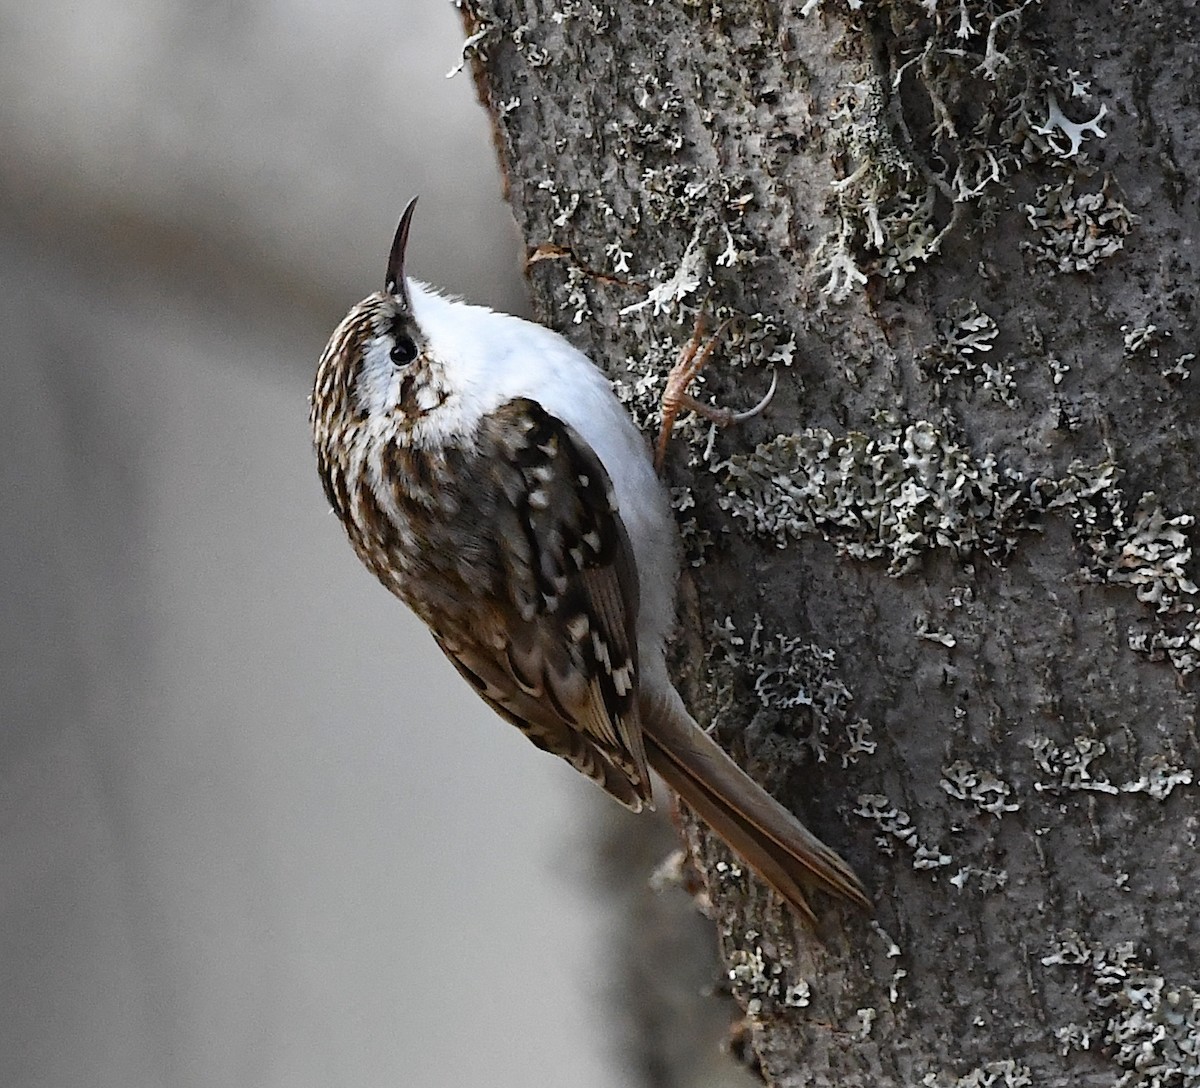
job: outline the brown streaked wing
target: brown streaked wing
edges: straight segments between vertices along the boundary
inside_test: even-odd
[[[464,647],[453,650],[440,637],[434,636],[438,646],[483,700],[500,716],[518,728],[536,747],[562,758],[578,771],[599,784],[612,796],[633,811],[639,811],[651,802],[649,787],[635,787],[627,774],[606,757],[602,748],[577,729],[571,727],[549,707],[550,711],[534,697],[523,693],[515,694],[505,686],[507,678],[491,658]]]
[[[637,570],[604,467],[578,432],[523,397],[504,405],[485,418],[472,449],[460,455],[481,461],[462,465],[462,480],[485,481],[490,497],[463,494],[465,518],[495,502],[505,508],[483,519],[495,538],[479,542],[479,523],[475,523],[473,547],[480,546],[498,575],[487,600],[469,600],[455,622],[441,614],[434,636],[445,654],[487,703],[540,747],[563,758],[635,811],[652,801],[637,698]]]
[[[510,597],[469,609],[469,621],[434,632],[439,645],[484,700],[540,747],[561,756],[627,806],[637,809],[652,800],[637,701],[636,627],[638,592],[636,568],[603,465],[577,432],[530,400],[518,399],[503,406],[484,421],[473,456],[486,458],[489,482],[516,507],[515,540],[495,542],[505,557]]]

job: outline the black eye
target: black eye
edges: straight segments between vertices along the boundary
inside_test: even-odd
[[[411,337],[405,334],[400,334],[395,337],[393,346],[390,352],[390,359],[398,366],[405,366],[413,362],[418,354],[417,346]]]

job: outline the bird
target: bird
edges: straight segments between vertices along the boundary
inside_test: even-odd
[[[632,811],[653,807],[651,770],[808,923],[817,924],[806,893],[816,888],[869,910],[868,894],[850,866],[742,769],[691,716],[667,672],[666,646],[673,624],[681,545],[666,490],[646,443],[600,368],[559,334],[543,326],[444,294],[405,274],[405,257],[416,198],[399,218],[382,289],[353,306],[331,335],[317,367],[309,409],[317,465],[326,497],[363,565],[428,626],[438,647],[481,698],[539,748],[561,757]]]

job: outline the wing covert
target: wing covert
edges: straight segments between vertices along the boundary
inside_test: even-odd
[[[628,806],[638,809],[652,800],[637,702],[637,569],[606,472],[596,455],[576,431],[529,399],[516,399],[492,413],[482,422],[475,448],[457,455],[487,460],[451,477],[478,480],[483,471],[497,506],[480,511],[483,494],[459,496],[461,514],[495,531],[491,540],[473,540],[466,525],[462,534],[475,554],[457,557],[457,564],[472,561],[491,571],[489,593],[474,596],[461,624],[438,626],[437,643],[484,699],[541,747],[562,756]]]

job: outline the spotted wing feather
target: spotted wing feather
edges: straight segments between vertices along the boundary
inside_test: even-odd
[[[480,486],[458,497],[456,517],[476,520],[473,529],[465,523],[458,539],[465,545],[451,562],[491,572],[491,591],[458,598],[458,610],[438,610],[437,642],[463,675],[495,710],[522,729],[536,745],[564,758],[634,810],[651,801],[651,791],[637,702],[636,628],[638,592],[636,568],[603,465],[577,432],[528,399],[517,399],[485,418],[473,447],[453,453],[465,463],[447,466],[449,478],[476,481]],[[447,614],[460,618],[447,624]]]

